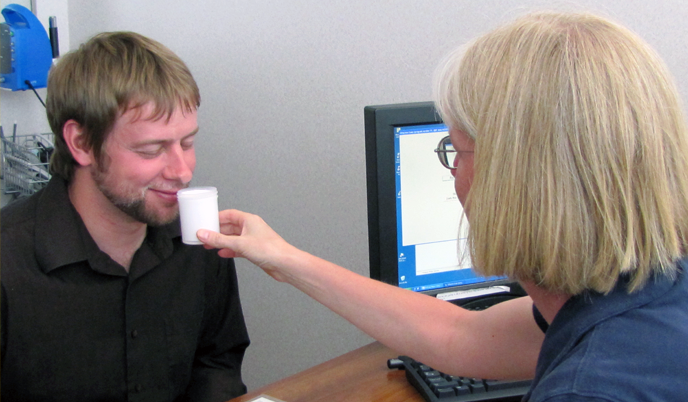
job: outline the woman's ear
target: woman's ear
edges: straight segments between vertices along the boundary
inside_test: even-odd
[[[91,165],[95,160],[93,153],[88,145],[81,125],[71,118],[63,126],[63,137],[73,157],[79,165],[84,166]]]

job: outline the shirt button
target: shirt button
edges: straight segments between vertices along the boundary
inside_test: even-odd
[[[136,338],[138,336],[138,332],[137,330],[133,330],[132,332],[131,330],[131,336],[132,338]]]

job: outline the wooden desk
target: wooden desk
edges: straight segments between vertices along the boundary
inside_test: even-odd
[[[263,394],[288,402],[337,402],[348,401],[365,402],[423,402],[423,399],[407,381],[403,370],[391,370],[386,367],[387,359],[397,357],[399,354],[377,342],[365,346],[286,378],[253,391],[245,395],[231,400],[230,402],[245,402]]]

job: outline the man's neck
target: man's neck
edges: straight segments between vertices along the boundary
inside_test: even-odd
[[[134,219],[119,209],[108,200],[97,187],[88,170],[84,168],[78,168],[68,188],[69,197],[71,202],[81,217],[87,229],[99,248],[128,271],[134,255],[142,243],[146,235],[147,225]]]
[[[570,299],[571,295],[551,292],[539,287],[531,282],[526,282],[522,281],[520,283],[524,290],[526,291],[533,301],[538,310],[550,325],[556,315],[568,299]]]

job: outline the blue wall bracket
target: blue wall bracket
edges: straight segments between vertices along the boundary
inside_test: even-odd
[[[0,24],[0,87],[15,91],[46,87],[48,72],[52,64],[52,50],[49,37],[44,27],[32,12],[25,7],[17,4],[10,4],[1,10],[6,22]]]

